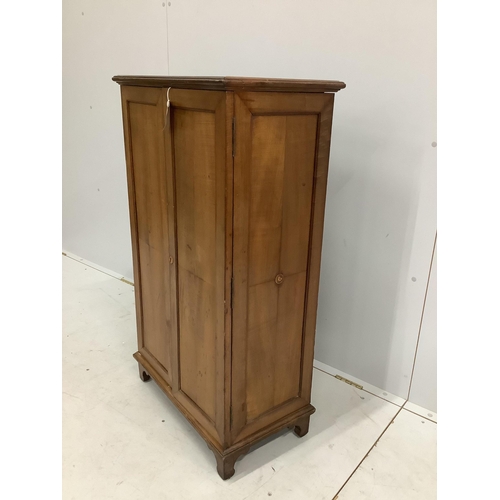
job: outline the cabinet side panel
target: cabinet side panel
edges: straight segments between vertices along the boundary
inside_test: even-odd
[[[288,93],[238,92],[235,97],[234,216],[234,253],[233,257],[234,285],[232,346],[233,360],[231,395],[232,422],[231,433],[233,442],[243,442],[296,411],[311,411],[310,393],[322,223],[330,131],[332,96]]]
[[[249,225],[247,356],[247,423],[291,399],[299,396],[303,330],[303,319],[313,178],[316,146],[317,114],[292,116],[276,115],[254,116],[252,120],[252,148]],[[282,281],[276,282],[278,274]]]
[[[301,385],[301,397],[310,402],[311,395],[313,364],[319,285],[321,256],[328,173],[334,99],[334,94],[324,94],[325,101],[318,118],[318,124],[316,154],[316,161],[313,184],[313,193],[308,263],[308,274],[306,290],[306,305],[305,309]]]
[[[180,390],[194,402],[211,421],[215,424],[216,381],[217,284],[216,226],[217,216],[215,117],[214,112],[173,107],[171,120],[174,153],[177,214],[177,243],[179,334],[179,356]]]
[[[135,284],[140,288],[140,304],[142,315],[142,332],[143,344],[138,348],[145,348],[151,356],[157,360],[167,372],[170,379],[171,367],[170,351],[171,319],[169,284],[167,208],[163,140],[159,117],[162,116],[156,104],[128,101],[128,109],[131,156],[131,168],[133,176],[137,227],[136,239],[137,264],[139,268],[140,282]]]
[[[277,273],[280,255],[285,159],[285,148],[286,116],[258,116],[252,118],[252,143],[249,228],[249,264],[248,286],[250,287],[274,280]]]

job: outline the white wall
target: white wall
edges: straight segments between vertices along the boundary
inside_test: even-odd
[[[346,81],[347,88],[337,93],[328,192],[316,348],[316,359],[398,395],[407,398],[435,230],[435,148],[430,145],[436,138],[436,6],[434,0],[334,0],[330,1],[258,0],[244,2],[171,0],[171,6],[149,1],[109,2],[74,2],[64,12],[65,131],[64,145],[65,199],[64,243],[67,250],[131,277],[130,248],[118,87],[108,79],[117,73],[189,75],[228,75],[335,79]],[[89,8],[94,17],[85,20],[81,13]],[[99,104],[99,115],[89,108],[93,101]],[[167,23],[169,69],[167,65]]]
[[[159,1],[147,0],[63,0],[63,245],[64,249],[133,279],[124,150],[119,86],[110,79],[117,74],[165,74],[167,70],[166,43],[166,10]]]

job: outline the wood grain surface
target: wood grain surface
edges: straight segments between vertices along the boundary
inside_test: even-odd
[[[290,79],[238,77],[215,77],[157,76],[122,76],[118,75],[111,78],[120,85],[135,86],[168,87],[186,89],[210,90],[259,91],[288,92],[335,92],[345,88],[345,83],[340,81],[324,80]]]

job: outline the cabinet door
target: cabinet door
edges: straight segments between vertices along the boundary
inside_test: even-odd
[[[163,129],[165,105],[164,93],[161,89],[122,86],[122,103],[125,139],[134,271],[137,323],[139,351],[154,367],[171,386],[175,370],[175,355],[174,336],[176,315],[175,304],[175,294],[171,294],[171,287],[174,283],[174,278],[169,261],[173,248],[173,212],[167,194],[167,178]]]
[[[234,222],[233,278],[234,283],[232,353],[232,441],[239,441],[310,403],[310,396],[320,257],[333,103],[333,94],[249,93],[235,93]]]
[[[175,247],[172,266],[177,278],[177,296],[178,326],[176,337],[178,360],[178,379],[173,388],[175,397],[212,437],[222,442],[224,434],[224,317],[225,283],[225,213],[226,135],[225,92],[171,89],[169,93],[170,105],[166,129],[167,171],[172,172],[172,188],[175,211]]]

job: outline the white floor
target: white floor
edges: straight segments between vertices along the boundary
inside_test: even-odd
[[[68,500],[144,499],[153,500],[211,499],[218,500],[254,500],[272,497],[277,500],[338,500],[369,499],[399,500],[414,499],[431,500],[436,498],[436,423],[425,417],[366,391],[357,389],[318,369],[314,370],[312,402],[318,411],[312,416],[309,434],[300,440],[291,431],[285,431],[253,449],[236,464],[236,473],[229,481],[222,481],[217,474],[214,457],[203,441],[152,381],[144,384],[138,377],[137,362],[131,357],[136,348],[133,286],[69,257],[63,257],[63,499]]]

